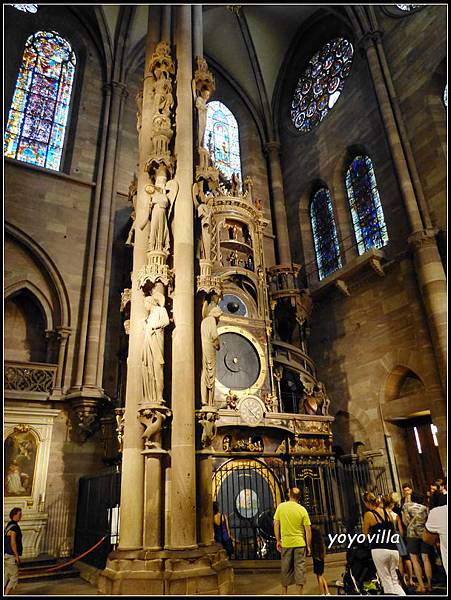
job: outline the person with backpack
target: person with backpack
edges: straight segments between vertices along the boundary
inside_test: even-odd
[[[391,516],[380,504],[379,500],[375,494],[367,491],[363,496],[363,501],[367,510],[364,515],[363,522],[363,531],[368,541],[371,550],[371,554],[375,567],[385,594],[406,595],[398,579],[397,569],[399,562],[399,553],[393,538],[395,534],[395,525]]]
[[[222,514],[219,510],[219,505],[217,501],[213,501],[213,517],[214,537],[215,541],[219,543],[223,546],[227,553],[228,558],[230,559],[234,551],[233,543],[228,522],[226,515]]]

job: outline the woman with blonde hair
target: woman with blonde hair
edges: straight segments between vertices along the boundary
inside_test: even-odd
[[[397,568],[399,561],[399,553],[396,547],[396,542],[392,538],[395,533],[395,526],[392,518],[388,512],[380,504],[380,499],[372,492],[365,492],[363,496],[363,501],[367,509],[364,515],[363,524],[363,532],[368,540],[372,558],[382,585],[385,594],[406,595],[398,580]]]
[[[396,545],[399,553],[399,571],[407,587],[413,587],[413,570],[411,561],[410,561],[404,536],[404,530],[400,512],[396,512],[395,508],[398,500],[399,503],[400,499],[400,495],[394,492],[383,497],[383,503],[384,507],[390,515],[395,525],[395,532],[399,534],[399,541]]]

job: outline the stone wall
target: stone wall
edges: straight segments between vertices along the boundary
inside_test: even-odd
[[[385,449],[384,425],[379,406],[385,402],[385,385],[390,373],[399,364],[408,366],[418,353],[420,357],[411,369],[430,390],[423,400],[423,409],[430,409],[440,422],[445,411],[432,346],[414,270],[407,245],[408,223],[366,58],[355,49],[353,67],[337,103],[319,126],[307,133],[298,132],[291,123],[289,105],[295,85],[310,57],[329,39],[340,36],[348,37],[355,46],[356,41],[340,20],[330,17],[320,21],[301,37],[302,41],[289,59],[290,64],[299,65],[299,70],[287,74],[281,89],[279,128],[283,152],[283,169],[290,238],[293,260],[304,264],[310,287],[319,284],[309,214],[309,204],[312,194],[319,185],[327,185],[331,194],[344,266],[351,264],[357,255],[345,184],[345,173],[350,161],[357,153],[364,152],[372,159],[389,235],[389,243],[384,249],[386,276],[381,278],[369,270],[363,271],[349,279],[350,297],[345,297],[334,288],[320,297],[314,294],[315,305],[311,325],[310,352],[317,365],[319,379],[325,383],[332,399],[331,413],[338,416],[335,431],[335,443],[346,446],[343,451],[350,452],[354,441],[363,441],[369,449]],[[428,143],[437,149],[428,166],[420,163],[424,177],[436,182],[445,176],[439,155],[440,147],[436,138]],[[392,430],[403,476],[408,474],[407,458],[400,436]],[[418,132],[428,121],[424,112],[411,117],[419,120]],[[397,29],[393,48],[404,48]],[[417,52],[413,39],[406,46],[411,47],[411,61]],[[410,82],[419,79],[411,69]],[[405,405],[405,416],[410,413]]]

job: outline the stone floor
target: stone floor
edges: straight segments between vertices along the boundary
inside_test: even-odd
[[[19,583],[13,595],[35,596],[48,595],[62,596],[67,595],[80,596],[84,595],[88,596],[97,595],[97,588],[81,578],[73,578],[69,579],[52,580],[45,582]],[[275,596],[281,593],[279,573],[274,571],[270,572],[244,572],[240,570],[235,575],[235,595]],[[328,582],[332,583],[341,578],[343,571],[343,565],[334,564],[326,567],[325,575]],[[304,591],[304,595],[318,595],[316,577],[309,567]],[[289,588],[288,593],[296,596],[296,586]],[[336,590],[331,587],[329,591],[333,594]]]

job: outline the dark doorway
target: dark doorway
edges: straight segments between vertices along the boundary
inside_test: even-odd
[[[433,432],[432,422],[430,415],[428,415],[402,421],[398,423],[404,430],[405,439],[412,481],[415,490],[424,495],[428,489],[429,485],[434,478],[443,477],[443,471],[436,439]]]

